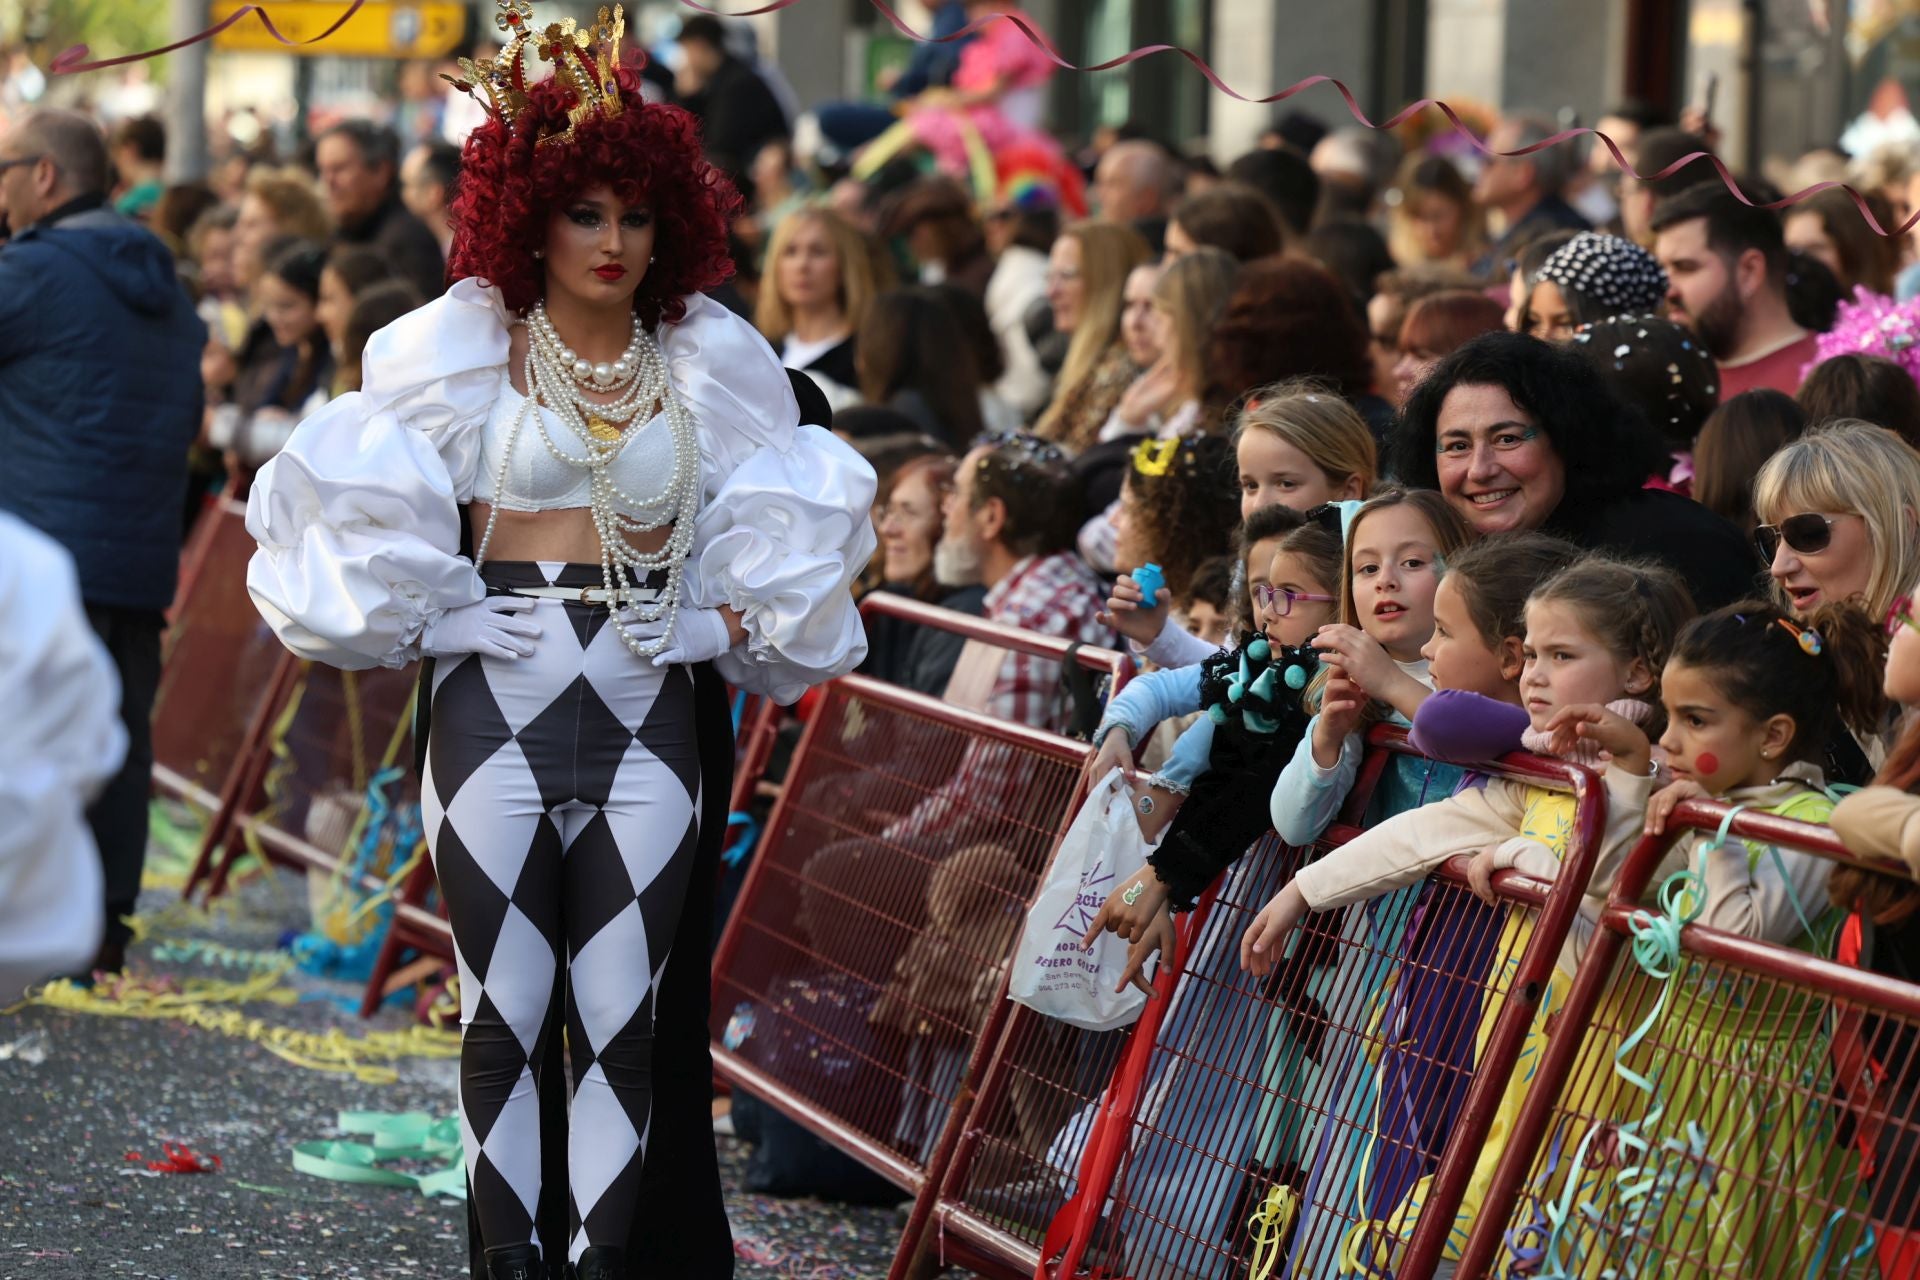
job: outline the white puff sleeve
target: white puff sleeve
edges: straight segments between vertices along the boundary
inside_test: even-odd
[[[470,560],[460,556],[460,505],[471,498],[480,455],[481,430],[505,379],[509,337],[507,318],[496,291],[476,280],[462,280],[445,294],[374,334],[364,356],[363,390],[337,398],[299,424],[284,448],[257,475],[249,495],[246,526],[259,545],[248,569],[247,588],[262,615],[295,654],[343,668],[400,667],[416,658],[419,632],[450,608],[478,601],[486,592]]]
[[[684,321],[666,332],[662,341],[674,387],[698,421],[702,447],[703,501],[683,586],[692,607],[731,607],[741,615],[748,639],[715,661],[719,673],[732,685],[790,705],[811,686],[851,671],[866,655],[868,642],[850,588],[877,546],[870,513],[877,486],[872,467],[844,442],[818,426],[798,425],[798,409],[784,368],[756,331],[712,300],[694,295]]]

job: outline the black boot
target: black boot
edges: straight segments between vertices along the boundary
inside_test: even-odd
[[[531,1243],[524,1243],[487,1248],[484,1253],[488,1280],[541,1280],[544,1274],[539,1247]]]
[[[585,1249],[575,1266],[574,1274],[577,1280],[629,1280],[624,1252],[621,1248],[610,1246],[592,1246]]]

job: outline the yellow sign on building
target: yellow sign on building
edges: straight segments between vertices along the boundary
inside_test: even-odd
[[[248,15],[213,38],[214,49],[233,52],[276,52],[310,56],[397,58],[438,58],[456,50],[465,33],[466,6],[458,0],[369,0],[325,40],[288,46],[276,41],[256,15]],[[349,0],[276,0],[265,7],[282,35],[292,41],[311,41],[336,22],[349,7]],[[215,0],[210,9],[213,20],[218,23],[245,6],[247,0]]]

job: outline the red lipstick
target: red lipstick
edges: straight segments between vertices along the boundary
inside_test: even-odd
[[[626,268],[618,263],[608,263],[594,269],[593,273],[600,278],[609,282],[621,279],[626,273]]]

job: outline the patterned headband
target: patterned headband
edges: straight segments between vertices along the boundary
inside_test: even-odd
[[[1642,313],[1655,311],[1667,295],[1668,277],[1657,261],[1648,251],[1622,238],[1601,233],[1583,232],[1554,252],[1540,270],[1538,278],[1592,299],[1612,312]]]
[[[1014,462],[1029,462],[1042,465],[1064,465],[1068,460],[1066,454],[1054,443],[1027,432],[985,431],[975,437],[972,447],[976,449],[984,448],[998,452],[1004,450],[1011,454]]]

